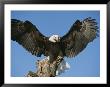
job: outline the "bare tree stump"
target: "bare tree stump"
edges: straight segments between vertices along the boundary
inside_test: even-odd
[[[59,63],[60,64],[62,60],[63,59],[58,57],[52,64],[50,64],[48,59],[46,58],[42,60],[38,60],[36,63],[38,69],[37,70],[35,73],[31,71],[29,71],[29,74],[28,72],[27,77],[55,77],[56,75],[56,71],[58,67]]]

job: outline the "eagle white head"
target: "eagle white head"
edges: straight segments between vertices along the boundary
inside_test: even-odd
[[[50,35],[49,41],[56,43],[54,42],[59,42],[60,41],[60,37],[57,35],[52,35],[51,37]]]

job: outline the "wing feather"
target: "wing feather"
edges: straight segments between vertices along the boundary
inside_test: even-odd
[[[74,23],[70,29],[70,31],[65,35],[61,38],[61,42],[63,47],[62,48],[64,52],[64,55],[68,57],[72,57],[77,55],[86,48],[87,44],[90,42],[91,42],[97,37],[98,33],[98,29],[96,20],[89,17],[89,18],[84,19],[82,22],[78,20]]]
[[[23,22],[19,20],[15,19],[11,19],[11,38],[12,40],[17,42],[21,45],[28,51],[32,53],[32,55],[41,56],[43,54],[45,54],[45,46],[47,39],[48,41],[47,37],[46,37],[38,31],[39,30],[35,27],[36,26],[31,23],[32,22],[27,21]]]

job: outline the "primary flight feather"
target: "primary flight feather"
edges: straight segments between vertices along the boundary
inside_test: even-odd
[[[79,53],[85,49],[89,42],[92,42],[98,35],[98,29],[96,20],[90,17],[88,18],[87,18],[82,21],[78,20],[74,23],[73,24],[69,30],[63,37],[59,37],[58,35],[53,35],[49,37],[44,36],[37,28],[36,26],[29,21],[26,21],[24,22],[20,20],[15,19],[11,19],[11,38],[12,40],[17,42],[21,45],[28,51],[34,55],[41,57],[42,53],[45,56],[49,56],[49,62],[51,63],[56,60],[56,59],[59,55],[62,58],[66,57],[70,57],[70,58],[75,56],[79,54]]]

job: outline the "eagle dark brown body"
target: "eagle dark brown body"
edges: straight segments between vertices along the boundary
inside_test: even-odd
[[[61,36],[59,41],[58,38],[60,38],[56,35],[50,36],[52,37],[47,37],[40,33],[38,29],[37,29],[35,25],[34,25],[29,21],[25,21],[25,22],[15,19],[11,19],[11,38],[12,40],[17,42],[21,45],[28,51],[34,55],[41,57],[42,53],[45,56],[49,56],[49,59],[51,63],[59,56],[61,56],[63,59],[66,55],[66,57],[72,57],[77,55],[86,48],[86,47],[90,41],[91,42],[97,37],[98,33],[98,29],[97,25],[96,20],[89,17],[90,18],[87,18],[82,21],[77,20],[71,27],[69,31],[62,37]]]

